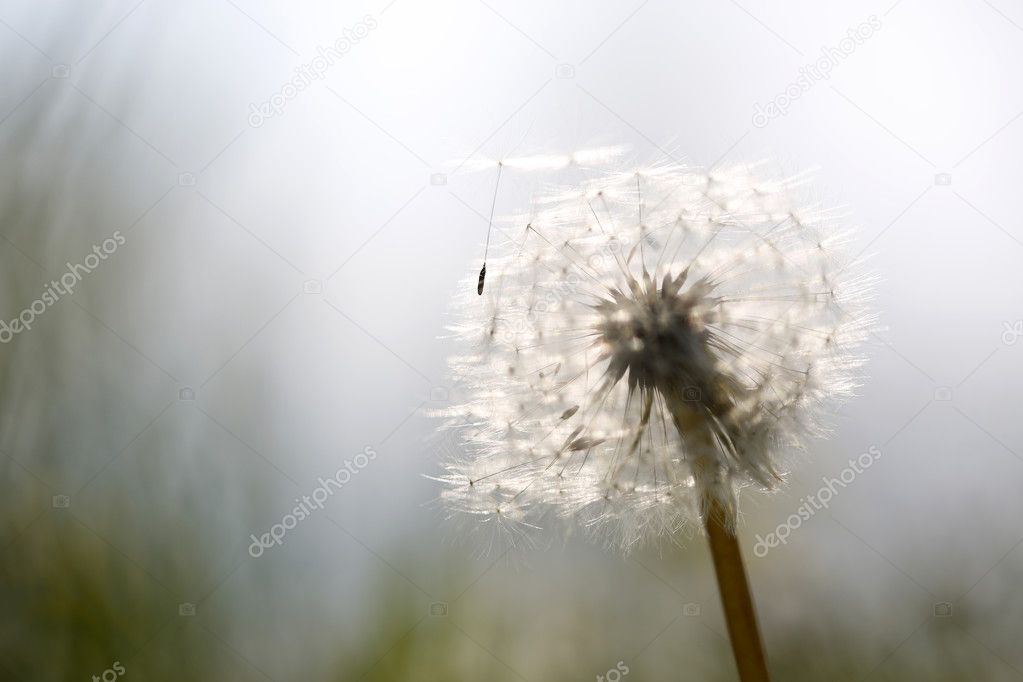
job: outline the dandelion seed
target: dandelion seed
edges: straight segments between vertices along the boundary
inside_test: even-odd
[[[486,260],[488,255],[494,215],[500,183],[501,173],[503,169],[503,163],[498,163],[498,170],[494,193],[488,225],[483,260],[483,265],[479,273],[477,287],[477,295],[482,296],[484,288],[486,272]]]

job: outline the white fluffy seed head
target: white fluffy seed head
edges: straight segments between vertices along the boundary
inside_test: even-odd
[[[851,395],[862,360],[855,352],[874,324],[867,303],[872,281],[845,257],[837,218],[821,207],[795,205],[799,181],[763,179],[755,166],[737,165],[707,172],[671,165],[601,177],[541,198],[529,219],[512,220],[491,245],[486,294],[478,298],[474,272],[460,287],[452,330],[462,351],[450,360],[454,380],[460,383],[465,399],[444,412],[445,425],[458,433],[463,445],[443,461],[443,499],[448,508],[516,533],[560,519],[580,524],[625,549],[642,541],[675,534],[703,514],[715,498],[734,521],[738,489],[748,485],[770,490],[783,479],[785,456],[826,431],[823,418],[836,401]]]

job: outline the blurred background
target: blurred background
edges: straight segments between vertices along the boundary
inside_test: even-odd
[[[863,395],[842,410],[833,439],[816,444],[784,492],[743,498],[741,537],[776,680],[1023,680],[1019,630],[1023,614],[1023,423],[1018,417],[1023,371],[1023,235],[1018,186],[1023,173],[1023,10],[1006,0],[904,0],[850,4],[733,2],[518,3],[490,0],[351,2],[225,0],[7,1],[0,8],[0,506],[0,676],[6,680],[602,680],[736,680],[707,549],[699,537],[622,557],[580,539],[538,539],[534,548],[468,541],[434,504],[438,454],[450,447],[427,412],[447,403],[445,325],[449,299],[463,274],[478,269],[498,158],[624,144],[635,164],[670,159],[701,165],[769,157],[783,173],[813,168],[821,199],[851,209],[860,251],[874,255],[883,330],[873,338]],[[790,520],[802,503],[871,447],[882,455],[808,519]],[[516,170],[502,180],[497,213],[518,211],[556,175]],[[301,521],[292,510],[348,461],[354,474]],[[757,553],[757,541],[773,532],[786,541]]]

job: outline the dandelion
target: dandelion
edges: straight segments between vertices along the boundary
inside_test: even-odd
[[[758,165],[736,165],[704,173],[673,164],[604,176],[538,199],[531,215],[511,219],[490,246],[488,294],[478,299],[474,277],[460,289],[452,331],[462,349],[450,364],[467,397],[446,411],[447,421],[463,438],[462,454],[445,460],[442,497],[448,508],[515,534],[562,521],[579,526],[625,550],[643,542],[674,537],[701,523],[710,540],[742,679],[766,679],[752,605],[734,533],[741,488],[772,489],[782,482],[789,460],[812,438],[827,434],[826,414],[855,390],[862,359],[856,351],[874,323],[867,304],[872,281],[843,251],[848,236],[839,229],[842,215],[816,204],[800,204],[805,177],[769,180]]]

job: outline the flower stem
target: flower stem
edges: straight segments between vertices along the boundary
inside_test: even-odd
[[[717,501],[711,500],[707,506],[705,524],[732,647],[741,682],[768,682],[769,679],[763,645],[761,639],[750,589],[737,538],[726,523],[726,511]]]

